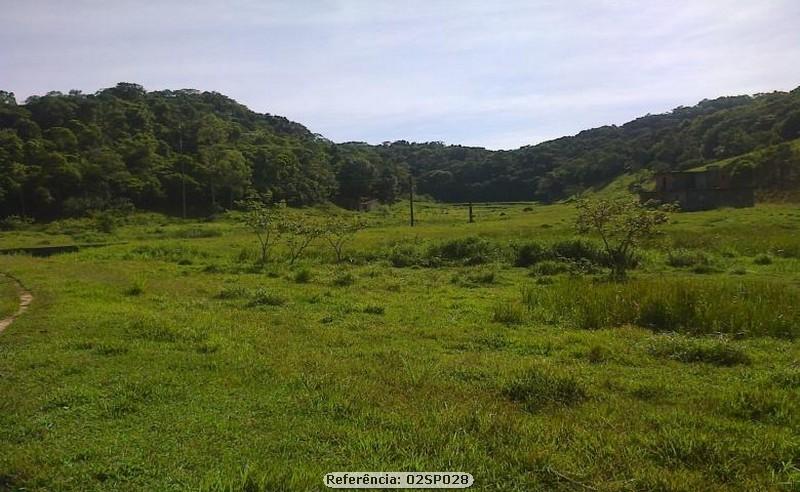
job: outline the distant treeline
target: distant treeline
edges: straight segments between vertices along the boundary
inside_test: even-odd
[[[189,90],[147,92],[137,84],[122,83],[94,94],[52,92],[18,104],[13,94],[0,91],[0,216],[21,215],[42,218],[79,215],[114,207],[131,207],[180,214],[185,206],[190,215],[204,214],[229,207],[251,190],[297,206],[329,201],[352,207],[369,198],[391,203],[408,190],[409,175],[413,175],[417,191],[443,201],[474,201],[555,200],[604,183],[628,171],[685,169],[763,149],[735,164],[755,168],[761,186],[793,186],[800,182],[800,160],[795,149],[784,143],[800,137],[800,90],[705,100],[693,107],[680,107],[667,114],[649,115],[620,126],[608,126],[513,151],[491,151],[481,148],[400,141],[375,145],[355,142],[336,144],[283,117],[256,113],[220,93]]]

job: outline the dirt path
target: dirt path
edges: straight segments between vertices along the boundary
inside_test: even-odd
[[[6,328],[12,324],[14,320],[26,311],[33,300],[33,295],[15,278],[5,274],[0,274],[0,276],[5,277],[15,284],[16,287],[19,294],[19,307],[15,313],[7,317],[0,320],[0,333],[2,333]]]

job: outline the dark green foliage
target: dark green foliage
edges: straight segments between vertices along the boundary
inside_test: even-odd
[[[272,195],[273,199],[297,206],[331,200],[352,208],[368,198],[391,203],[407,190],[408,175],[414,175],[418,191],[444,201],[557,200],[586,188],[601,185],[626,171],[686,169],[714,161],[748,154],[732,164],[737,173],[752,174],[758,187],[790,189],[800,181],[800,157],[786,142],[798,138],[800,94],[796,91],[703,100],[694,107],[681,107],[664,114],[646,116],[619,126],[607,126],[511,151],[490,151],[480,147],[446,146],[440,142],[412,143],[403,140],[376,146],[358,142],[334,144],[283,117],[256,113],[221,94],[187,89],[147,92],[138,84],[124,83],[92,94],[54,92],[29,98],[24,104],[2,104],[0,117],[0,208],[2,214],[48,218],[64,215],[82,215],[114,207],[121,200],[138,208],[181,214],[184,191],[189,214],[210,214],[231,206],[249,189]]]
[[[710,264],[710,259],[707,254],[701,251],[681,249],[669,251],[666,261],[668,265],[676,268],[693,267]]]
[[[512,401],[522,404],[527,411],[534,412],[549,406],[559,406],[566,407],[575,405],[587,399],[587,393],[583,386],[572,376],[559,374],[549,369],[531,368],[509,382],[503,389],[503,394]]]
[[[252,300],[247,304],[252,307],[261,306],[280,306],[286,303],[286,299],[279,295],[270,292],[266,289],[260,288],[253,293]]]
[[[432,245],[428,250],[427,255],[432,261],[436,262],[439,260],[447,262],[454,262],[466,265],[475,265],[489,262],[497,256],[498,252],[498,248],[490,241],[480,237],[469,236],[469,237],[454,239]]]
[[[311,280],[312,276],[310,269],[303,268],[294,274],[293,279],[296,283],[307,283]]]
[[[543,244],[536,242],[530,242],[515,246],[515,252],[514,265],[518,267],[528,267],[537,263],[543,260],[551,258],[550,252]]]
[[[758,265],[767,265],[772,264],[772,259],[769,255],[763,254],[756,256],[752,262]]]

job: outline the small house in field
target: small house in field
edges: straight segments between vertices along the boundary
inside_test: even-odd
[[[706,210],[724,207],[734,207],[738,208],[754,206],[754,190],[751,177],[743,174],[734,175],[716,166],[708,166],[704,171],[676,171],[655,174],[655,189],[650,191],[640,191],[640,198],[642,202],[653,201],[660,203],[677,203],[682,211],[691,211]]]

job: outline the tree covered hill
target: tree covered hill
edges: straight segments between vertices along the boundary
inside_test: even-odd
[[[620,126],[607,126],[511,151],[491,151],[476,147],[400,141],[376,145],[354,142],[336,144],[283,117],[257,113],[219,93],[188,90],[147,92],[137,84],[123,83],[93,94],[53,92],[17,103],[12,93],[0,91],[0,216],[23,215],[44,218],[75,215],[122,205],[177,214],[182,213],[184,200],[189,214],[203,214],[229,206],[251,189],[298,206],[331,200],[350,207],[367,197],[390,203],[407,190],[409,174],[414,176],[417,190],[444,201],[555,200],[609,181],[623,173],[638,170],[686,169],[746,154],[751,157],[738,163],[768,176],[758,183],[800,184],[800,154],[786,142],[800,137],[800,90],[705,100],[692,107],[681,107],[665,114],[645,116]],[[753,162],[752,155],[770,158],[768,163]]]

